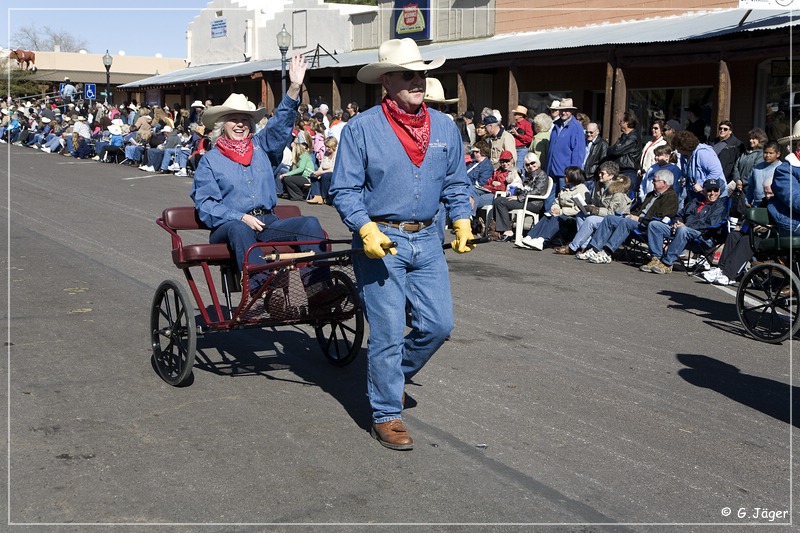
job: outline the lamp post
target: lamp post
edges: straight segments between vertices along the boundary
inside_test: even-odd
[[[282,97],[286,96],[286,55],[291,43],[291,34],[286,29],[284,24],[280,32],[277,33],[277,44],[281,54],[281,77]]]
[[[106,77],[105,100],[105,104],[108,104],[108,99],[110,91],[110,69],[113,61],[113,57],[109,54],[108,49],[102,59],[106,70]]]

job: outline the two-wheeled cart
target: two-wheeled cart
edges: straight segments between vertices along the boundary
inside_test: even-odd
[[[185,231],[204,231],[203,240],[208,243],[208,228],[198,219],[194,206],[166,208],[156,222],[171,235],[172,261],[184,274],[199,314],[200,324],[188,293],[183,284],[171,279],[163,281],[156,290],[152,303],[150,325],[153,362],[160,376],[170,385],[177,386],[185,383],[191,374],[195,359],[197,337],[206,333],[290,325],[308,325],[312,327],[324,357],[333,365],[344,366],[353,361],[361,348],[364,334],[364,316],[353,276],[351,256],[350,240],[316,240],[265,242],[254,245],[267,262],[263,264],[245,264],[241,277],[235,258],[227,244],[184,244]],[[301,215],[298,206],[276,206],[274,212],[280,219]],[[257,290],[250,294],[248,281],[253,275],[264,281]],[[324,252],[302,252],[298,246],[325,248]],[[214,269],[220,271],[221,289],[214,282]],[[207,306],[200,289],[207,291],[212,304]],[[238,305],[234,305],[233,294],[242,292]],[[203,271],[199,284],[192,271]]]

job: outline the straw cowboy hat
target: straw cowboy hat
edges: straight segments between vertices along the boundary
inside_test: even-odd
[[[424,96],[424,101],[428,103],[445,104],[449,104],[458,102],[458,98],[445,99],[444,90],[440,81],[437,78],[429,77],[426,80],[426,88]]]
[[[122,131],[120,126],[115,124],[111,124],[110,126],[109,124],[108,131],[113,135],[121,135]]]
[[[527,116],[528,110],[525,106],[519,105],[518,105],[512,110],[512,114],[519,114],[525,116]]]
[[[206,127],[213,128],[214,124],[227,114],[247,114],[256,122],[260,121],[266,114],[266,108],[257,109],[253,103],[249,101],[245,95],[238,93],[232,93],[222,105],[208,107],[203,114],[202,121]]]
[[[371,63],[361,68],[357,74],[357,79],[363,83],[380,83],[380,76],[385,73],[399,71],[425,71],[439,68],[445,61],[444,56],[438,56],[431,61],[425,62],[422,58],[418,47],[415,41],[409,38],[391,39],[381,44],[379,48],[379,58],[378,62]]]
[[[203,108],[203,110],[206,106],[200,101],[199,100],[195,100],[189,107],[195,108],[193,107]]]
[[[577,107],[574,106],[572,98],[564,98],[560,100],[560,105],[559,103],[558,109],[563,110],[577,110]]]
[[[800,119],[794,125],[793,130],[791,135],[779,139],[778,143],[783,146],[787,145],[792,142],[800,139]]]

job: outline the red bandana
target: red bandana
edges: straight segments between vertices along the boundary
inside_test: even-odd
[[[242,140],[235,140],[220,136],[216,142],[216,146],[223,155],[235,162],[245,165],[250,165],[252,159],[253,151],[252,135]]]
[[[799,159],[800,159],[800,150],[796,150],[793,152],[795,156]]]
[[[387,95],[382,102],[382,108],[391,126],[412,162],[417,167],[421,166],[430,140],[430,116],[424,101],[418,113],[412,115],[401,110],[394,101],[390,100]]]

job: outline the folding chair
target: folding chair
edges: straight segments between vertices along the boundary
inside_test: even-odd
[[[715,252],[724,244],[728,233],[728,221],[726,220],[716,225],[702,229],[700,236],[688,242],[686,249],[687,254],[685,258],[681,255],[678,259],[686,274],[690,276],[695,274],[702,269],[705,270],[706,265],[711,266]],[[710,247],[708,241],[712,241]]]
[[[528,202],[539,200],[546,201],[550,194],[554,185],[553,178],[548,176],[548,186],[545,192],[541,195],[527,194],[523,204],[523,208],[510,211],[510,215],[515,229],[515,244],[521,245],[524,231],[525,221],[529,216],[532,220],[532,226],[538,223],[539,217],[539,212],[527,211]]]

